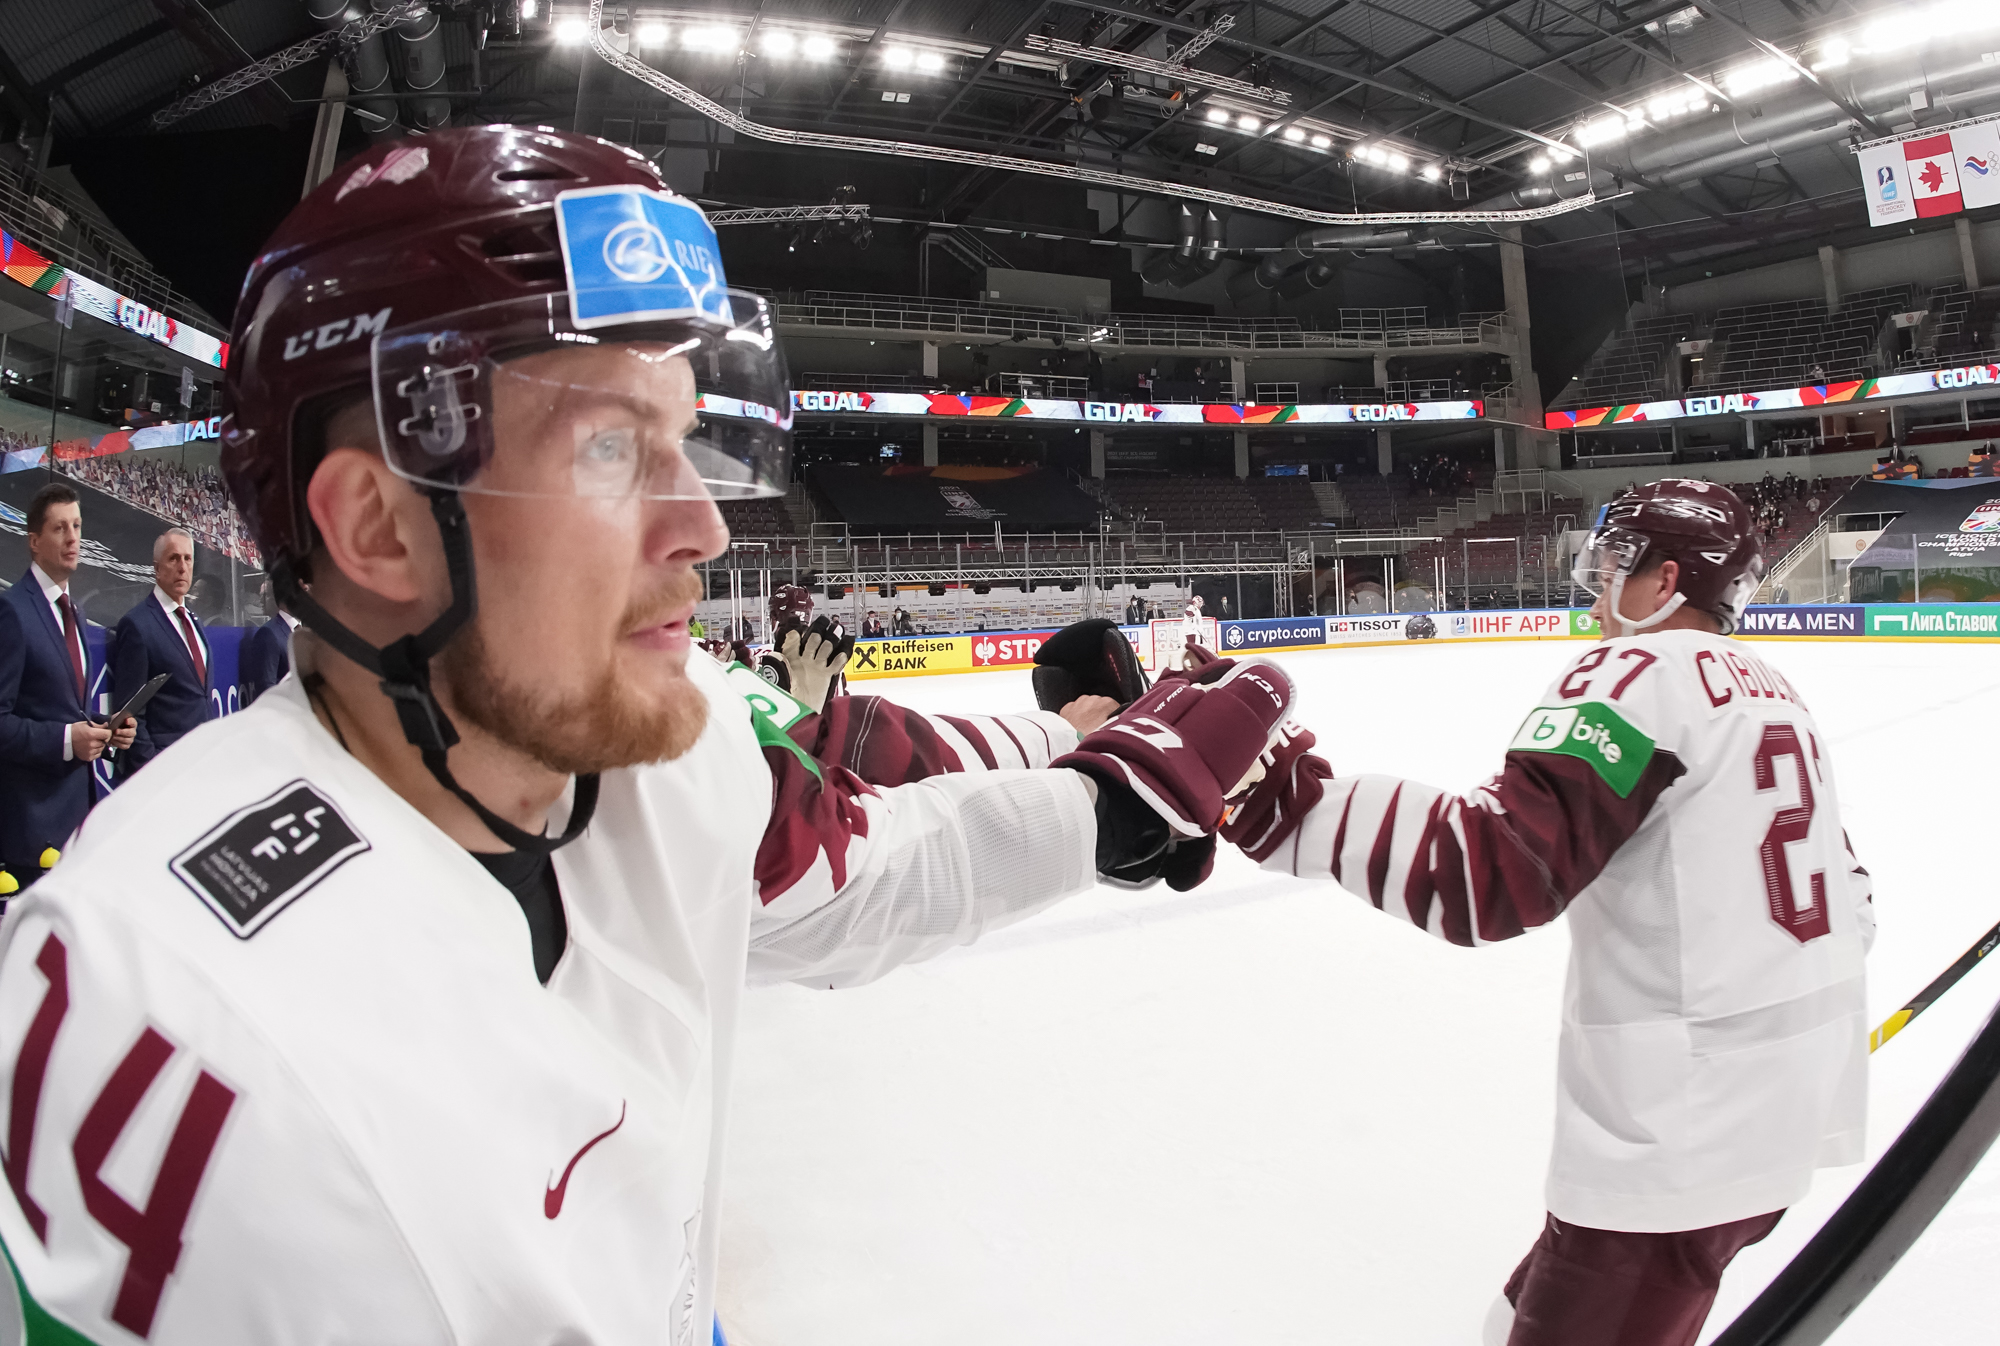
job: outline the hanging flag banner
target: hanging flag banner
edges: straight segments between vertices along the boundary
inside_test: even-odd
[[[1919,218],[1937,217],[2000,203],[2000,119],[1991,117],[1919,131],[1858,146],[1855,151],[1862,179],[1865,206],[1871,226],[1891,225]]]
[[[1904,140],[1903,147],[1918,217],[1931,217],[1956,213],[1964,208],[1955,165],[1952,136],[1948,133]]]
[[[2000,121],[1984,121],[1953,130],[1954,161],[1965,209],[1975,209],[2000,203]]]
[[[1871,225],[1889,225],[1915,218],[1916,210],[1906,175],[1906,162],[1900,142],[1890,141],[1862,148],[1857,155],[1863,179],[1864,200]]]

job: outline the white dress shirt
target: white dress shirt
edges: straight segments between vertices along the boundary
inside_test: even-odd
[[[175,600],[156,583],[152,594],[167,615],[168,623],[185,646],[186,635],[177,616],[184,604]],[[210,655],[205,638],[191,610],[188,614],[190,628],[194,630],[194,639],[200,648],[204,669],[210,664]]]
[[[58,632],[64,633],[64,618],[58,600],[67,594],[68,587],[67,582],[59,583],[53,580],[40,568],[38,563],[31,563],[31,571],[40,587],[54,617]],[[66,763],[73,760],[73,747],[67,728],[62,737],[62,761]],[[77,622],[77,638],[80,644],[83,638],[80,616]],[[86,673],[88,668],[87,647],[84,653]],[[67,638],[65,634],[64,639],[67,654]]]

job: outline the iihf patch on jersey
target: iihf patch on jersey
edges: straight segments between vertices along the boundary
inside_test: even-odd
[[[331,802],[304,781],[293,781],[268,799],[236,811],[169,863],[172,870],[239,938],[249,939],[293,901],[353,857],[371,848]]]

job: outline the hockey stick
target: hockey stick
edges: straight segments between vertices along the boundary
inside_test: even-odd
[[[1938,999],[1986,956],[2000,946],[2000,923],[1996,925],[1975,944],[1904,1006],[1893,1014],[1871,1033],[1871,1053],[1877,1050]]]

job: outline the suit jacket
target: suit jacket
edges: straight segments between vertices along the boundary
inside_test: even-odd
[[[39,855],[47,846],[63,847],[96,798],[89,762],[63,761],[68,725],[89,718],[85,701],[78,695],[73,668],[60,627],[31,569],[0,597],[0,859],[24,885],[39,875]],[[86,687],[95,686],[101,667],[85,641]],[[82,607],[75,605],[80,625],[85,620]]]
[[[212,669],[198,679],[186,641],[151,591],[117,623],[112,661],[112,708],[121,706],[153,677],[164,672],[170,679],[139,714],[134,745],[120,754],[119,775],[128,776],[211,716]]]
[[[283,616],[274,616],[268,622],[253,629],[243,642],[240,655],[240,692],[242,705],[246,706],[285,677],[289,670],[289,643],[291,628]]]

